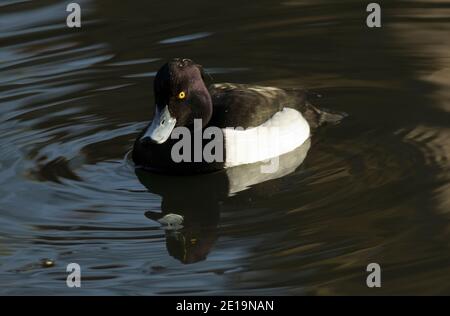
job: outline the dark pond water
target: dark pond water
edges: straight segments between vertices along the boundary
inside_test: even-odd
[[[133,1],[79,0],[82,10],[82,29],[70,29],[65,26],[67,1],[1,0],[0,13],[0,294],[298,294],[450,294],[450,53],[450,1],[382,1],[382,28],[366,28],[366,3],[362,1],[287,0],[283,1]],[[270,179],[255,179],[252,169],[235,169],[233,181],[224,173],[194,177],[174,178],[136,172],[127,155],[137,134],[152,117],[153,103],[152,81],[156,70],[168,59],[179,56],[191,58],[204,65],[216,82],[235,82],[288,87],[307,87],[324,95],[318,105],[349,113],[349,117],[339,125],[327,128],[314,135],[311,142],[281,160],[284,171]],[[369,289],[366,285],[366,266],[373,261],[382,267],[382,289]],[[82,288],[76,289],[66,287],[66,266],[73,261],[82,267]],[[167,231],[156,219],[169,212],[185,216],[184,228]],[[47,257],[52,264],[41,263]]]

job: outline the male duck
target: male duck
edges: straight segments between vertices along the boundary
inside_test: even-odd
[[[133,150],[132,157],[136,165],[150,170],[168,173],[202,173],[265,160],[271,159],[296,149],[309,139],[312,130],[327,122],[339,122],[344,115],[325,112],[307,102],[307,93],[301,90],[226,83],[214,84],[207,88],[204,81],[204,73],[201,66],[188,59],[177,58],[163,65],[154,78],[155,108],[153,120],[136,139]],[[192,137],[185,140],[186,132],[192,132]],[[213,155],[214,159],[202,154],[208,152]],[[179,146],[182,139],[187,146]],[[180,161],[180,155],[185,158]]]

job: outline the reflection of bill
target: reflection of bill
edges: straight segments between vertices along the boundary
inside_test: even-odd
[[[187,264],[205,260],[217,240],[221,211],[231,196],[236,196],[251,188],[266,190],[263,184],[285,176],[295,171],[303,162],[310,147],[309,138],[303,145],[288,153],[274,159],[277,167],[270,170],[271,164],[263,162],[238,166],[210,173],[192,176],[171,176],[153,173],[137,168],[136,173],[140,181],[149,191],[162,197],[161,206],[161,211],[149,211],[145,213],[146,217],[161,224],[165,228],[166,246],[167,250],[170,255],[183,263]],[[263,168],[272,172],[262,173]],[[274,186],[270,186],[272,191]]]

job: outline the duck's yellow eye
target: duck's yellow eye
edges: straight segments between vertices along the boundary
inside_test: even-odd
[[[183,91],[178,94],[178,99],[184,99],[186,96],[185,92]]]

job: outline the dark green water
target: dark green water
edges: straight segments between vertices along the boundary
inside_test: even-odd
[[[309,294],[450,294],[450,41],[450,1],[382,1],[382,28],[370,30],[365,23],[367,2],[361,1],[157,1],[79,0],[82,10],[82,29],[66,28],[66,1],[41,0],[37,1],[2,0],[0,6],[0,294],[236,294],[240,295]],[[293,156],[305,160],[296,168],[287,156],[286,167],[295,167],[279,177],[231,192],[223,174],[181,179],[135,173],[127,155],[139,130],[151,119],[153,103],[152,79],[156,70],[171,57],[188,57],[203,65],[216,82],[235,82],[288,87],[307,87],[324,95],[318,104],[350,114],[342,124],[325,129],[314,135],[310,147]],[[183,214],[187,223],[183,229],[168,232],[155,219],[160,212]],[[373,261],[382,267],[382,288],[373,290],[366,287],[366,266]],[[78,289],[66,287],[66,266],[73,261],[82,267],[82,287]],[[55,261],[50,267],[40,263],[44,257]],[[239,170],[236,175],[252,175],[250,170]]]

